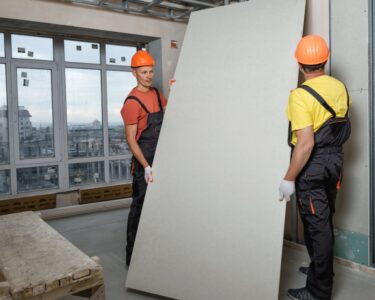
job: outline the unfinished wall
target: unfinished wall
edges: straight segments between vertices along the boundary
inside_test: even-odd
[[[369,85],[368,43],[369,37],[368,22],[368,0],[331,0],[331,74],[341,80],[346,84],[353,101],[353,105],[350,113],[352,122],[352,136],[345,148],[345,165],[343,189],[339,195],[337,203],[337,214],[335,218],[335,224],[337,228],[336,237],[336,251],[339,256],[361,263],[368,264],[369,212]]]
[[[173,77],[179,53],[179,48],[170,48],[170,40],[177,40],[179,46],[181,46],[186,28],[186,24],[145,17],[131,15],[124,13],[107,10],[68,4],[34,0],[0,0],[0,18],[40,22],[58,25],[70,26],[115,32],[155,37],[161,39],[163,81],[162,86],[165,94],[169,94],[169,79]]]
[[[323,37],[329,42],[329,1],[325,0],[306,0],[306,12],[305,17],[304,34],[317,34]]]

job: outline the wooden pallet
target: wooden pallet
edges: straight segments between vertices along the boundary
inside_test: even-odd
[[[69,242],[40,218],[38,214],[31,212],[24,212],[0,217],[0,270],[3,280],[0,276],[0,300],[16,300],[20,299],[35,300],[47,300],[57,299],[69,294],[78,294],[93,300],[105,300],[103,270],[97,257],[90,258]]]

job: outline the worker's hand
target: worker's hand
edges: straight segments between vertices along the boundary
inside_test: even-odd
[[[285,199],[287,202],[290,201],[290,197],[295,193],[295,182],[286,180],[283,179],[279,187],[279,200],[281,201]]]
[[[146,183],[154,182],[153,181],[152,168],[149,166],[148,165],[145,169],[145,173],[144,176]]]

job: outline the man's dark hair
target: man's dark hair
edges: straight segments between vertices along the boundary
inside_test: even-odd
[[[323,62],[323,63],[312,65],[308,65],[302,64],[300,63],[301,66],[303,70],[307,73],[309,73],[320,70],[321,69],[323,70],[325,66],[326,62]]]

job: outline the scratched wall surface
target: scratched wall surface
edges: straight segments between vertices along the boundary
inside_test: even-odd
[[[331,0],[331,73],[346,84],[353,103],[350,112],[352,127],[352,134],[344,149],[344,168],[343,183],[336,202],[336,212],[334,223],[339,233],[336,249],[336,255],[363,264],[368,264],[369,243],[368,239],[370,228],[369,197],[370,185],[374,184],[369,177],[369,155],[369,124],[369,98],[369,52],[369,1],[365,0],[352,1],[348,0]]]
[[[178,299],[277,299],[278,295],[285,208],[285,202],[278,202],[278,185],[287,168],[290,151],[286,145],[287,125],[285,110],[289,93],[297,84],[298,69],[294,57],[294,49],[302,35],[305,0],[254,0],[238,4],[193,13],[188,26],[175,75],[176,81],[171,92],[154,164],[155,182],[148,188],[132,260],[126,283],[127,287]]]

